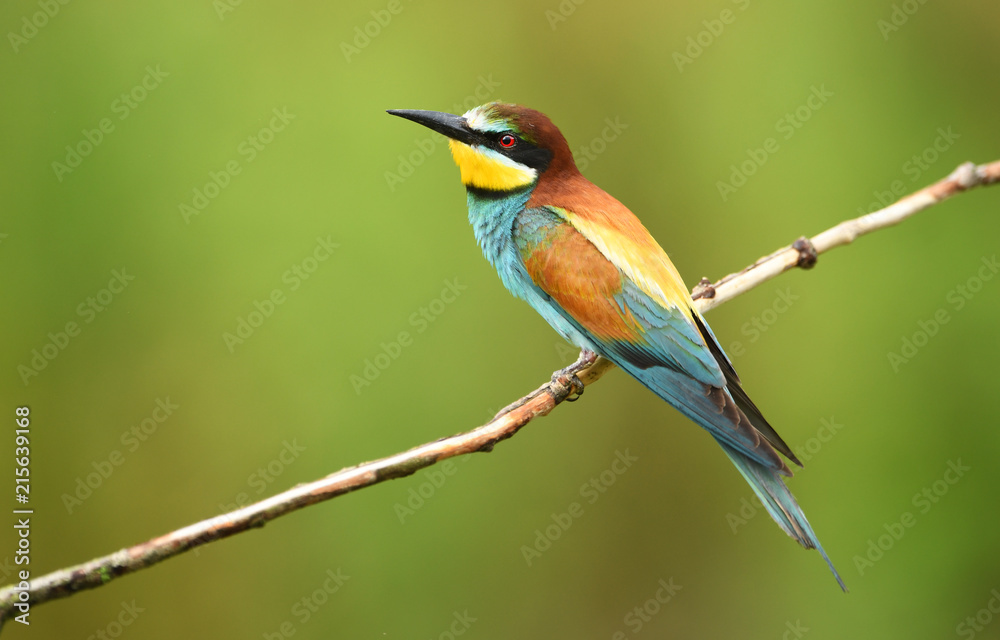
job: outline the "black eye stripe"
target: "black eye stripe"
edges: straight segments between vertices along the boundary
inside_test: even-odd
[[[508,130],[500,132],[479,132],[480,138],[483,142],[487,146],[519,163],[524,164],[541,172],[545,170],[552,158],[552,152],[547,149],[540,147]],[[503,141],[509,137],[513,143],[508,146],[504,146]]]

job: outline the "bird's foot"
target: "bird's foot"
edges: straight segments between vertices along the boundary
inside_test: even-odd
[[[569,395],[564,399],[572,403],[580,398],[585,390],[585,386],[578,376],[578,374],[593,365],[597,358],[597,356],[594,352],[587,349],[582,349],[577,361],[571,365],[555,372],[551,377],[552,384],[565,388],[569,390]]]
[[[564,399],[569,402],[574,402],[581,397],[585,389],[584,384],[575,373],[561,373],[567,369],[564,369],[552,375],[552,385],[562,387],[569,389],[569,394]]]

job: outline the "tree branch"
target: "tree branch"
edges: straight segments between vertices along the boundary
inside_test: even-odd
[[[909,217],[952,196],[978,186],[987,186],[1000,181],[1000,160],[977,166],[970,162],[960,165],[948,177],[905,197],[889,206],[861,217],[845,221],[809,239],[802,237],[794,243],[758,260],[738,273],[728,275],[713,285],[705,279],[695,287],[694,296],[699,299],[699,311],[705,312],[795,267],[812,268],[818,255],[852,242],[857,238],[877,230],[897,224]]]
[[[27,592],[12,584],[0,589],[0,624],[21,612],[25,602],[32,606],[104,585],[114,579],[148,567],[202,545],[254,528],[288,513],[387,480],[408,476],[441,460],[478,451],[488,452],[499,442],[511,437],[536,416],[543,416],[576,392],[574,374],[585,385],[592,384],[615,365],[586,351],[574,364],[553,374],[552,380],[499,412],[491,422],[466,433],[447,437],[393,456],[347,468],[316,481],[303,484],[255,504],[202,521],[114,553],[33,579]],[[895,224],[958,193],[1000,181],[1000,160],[986,165],[962,164],[949,176],[883,209],[842,223],[809,239],[803,238],[712,284],[705,278],[693,291],[696,307],[703,313],[793,268],[812,268],[818,255],[854,241],[857,237]]]

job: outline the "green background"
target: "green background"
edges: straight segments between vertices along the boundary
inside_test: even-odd
[[[591,179],[631,207],[670,254],[689,284],[735,271],[782,245],[855,216],[895,183],[909,193],[946,175],[961,162],[1000,158],[998,4],[976,2],[874,3],[531,3],[402,2],[336,3],[70,3],[13,43],[42,4],[17,0],[0,7],[0,208],[2,410],[8,419],[0,472],[12,492],[14,407],[32,408],[32,574],[38,575],[131,545],[218,513],[242,494],[254,501],[335,470],[472,428],[576,356],[528,306],[508,296],[472,239],[457,171],[438,135],[383,113],[386,108],[450,109],[497,98],[544,110],[561,128]],[[752,493],[708,436],[621,372],[611,373],[577,403],[561,407],[488,454],[456,460],[446,477],[425,472],[342,497],[109,584],[32,610],[30,630],[11,622],[10,637],[86,638],[128,619],[127,638],[272,638],[286,622],[296,638],[448,638],[456,615],[475,618],[464,637],[801,637],[1000,637],[1000,619],[975,633],[958,626],[985,607],[1000,584],[997,360],[1000,282],[983,264],[998,254],[1000,190],[981,188],[821,258],[815,271],[788,273],[709,314],[753,397],[786,440],[811,458],[790,484],[852,592],[842,595],[817,553],[803,551],[763,514],[740,510]],[[583,513],[529,566],[521,550],[576,501]],[[779,145],[735,192],[720,196],[719,186],[770,137]],[[241,345],[223,340],[277,288],[284,299]],[[180,208],[233,161],[239,170],[201,212],[186,219]],[[26,383],[21,370],[70,321],[80,332]],[[618,451],[638,459],[591,504],[579,488],[610,468]],[[114,128],[67,174],[53,168],[106,117]],[[942,309],[948,320],[904,363],[889,360]],[[907,511],[913,524],[870,567],[857,564]],[[655,596],[662,579],[682,588],[639,627],[629,614]],[[98,314],[85,311],[118,269],[135,278]],[[154,414],[158,399],[178,406],[143,442],[126,435]],[[66,497],[113,458],[120,462],[89,496],[68,507]],[[365,387],[351,385],[384,347],[399,354]],[[13,529],[3,524],[0,549],[5,584],[12,580]],[[350,578],[332,596],[322,592],[328,569]],[[327,260],[311,263],[318,237],[339,245]],[[431,496],[409,516],[398,510],[420,488]],[[316,270],[296,288],[283,275],[295,265]],[[781,125],[795,111],[808,116],[789,138]],[[950,461],[969,468],[954,485],[944,482]],[[831,94],[818,110],[805,106],[813,89]],[[290,115],[282,131],[269,131],[275,108]],[[297,601],[325,600],[305,621]],[[247,145],[257,135],[268,141],[251,160]],[[976,288],[959,310],[952,290]],[[440,299],[448,281],[461,291],[450,303]],[[934,503],[913,498],[939,482]],[[165,74],[142,89],[148,66]],[[121,93],[143,97],[124,111]],[[398,350],[391,345],[404,330],[411,341]]]

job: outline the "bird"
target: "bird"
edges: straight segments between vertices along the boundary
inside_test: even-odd
[[[386,113],[418,123],[445,136],[467,193],[468,217],[480,248],[510,293],[528,303],[567,341],[614,363],[707,432],[716,440],[779,527],[806,549],[817,549],[845,593],[847,588],[782,477],[793,475],[781,455],[801,467],[802,463],[764,417],[742,387],[741,380],[665,251],[627,207],[584,177],[578,169],[565,137],[545,114],[524,106],[496,101],[475,107],[461,115],[425,110],[393,109]]]

